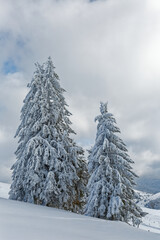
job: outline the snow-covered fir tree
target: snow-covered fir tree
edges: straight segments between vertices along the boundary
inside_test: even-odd
[[[15,153],[17,160],[12,167],[13,172],[12,176],[13,180],[10,192],[10,199],[18,200],[38,204],[79,212],[82,210],[84,203],[84,199],[86,191],[86,182],[87,170],[85,161],[83,155],[83,149],[77,146],[71,137],[74,132],[71,127],[71,122],[68,117],[72,114],[66,109],[67,105],[63,96],[64,90],[60,87],[60,83],[58,75],[55,72],[51,58],[49,57],[47,62],[42,65],[36,64],[36,69],[32,81],[28,86],[30,90],[25,98],[23,107],[21,111],[21,122],[15,136],[19,138],[18,147]]]
[[[142,212],[140,208],[135,204],[134,200],[135,194],[133,188],[134,184],[134,178],[137,177],[135,173],[132,170],[131,164],[134,163],[130,158],[127,152],[126,146],[120,138],[115,134],[120,133],[119,129],[116,125],[115,119],[112,114],[107,111],[107,104],[101,103],[100,108],[101,115],[97,116],[94,121],[98,121],[96,138],[95,143],[93,147],[89,152],[88,163],[88,169],[90,176],[88,184],[88,199],[85,211],[86,215],[104,219],[112,220],[116,220],[123,221],[128,223],[132,221],[133,225],[139,225]]]

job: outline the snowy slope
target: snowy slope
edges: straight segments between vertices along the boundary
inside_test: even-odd
[[[144,212],[145,212],[149,213],[144,217],[142,219],[142,224],[140,225],[140,229],[141,229],[152,232],[157,233],[159,233],[160,235],[160,210],[151,209],[147,208],[142,208]]]
[[[156,193],[158,194],[155,194],[151,197],[149,201],[145,206],[152,209],[160,209],[160,193]]]
[[[160,193],[154,194],[147,193],[139,191],[136,191],[137,195],[137,203],[143,210],[143,211],[147,213],[147,215],[146,216],[142,218],[142,222],[140,226],[140,228],[145,230],[153,232],[158,233],[160,234],[160,210],[157,210],[148,208],[149,204],[155,202],[153,203],[158,203],[159,197],[160,197]],[[153,204],[152,205],[153,207]]]
[[[115,222],[97,219],[76,214],[71,213],[66,211],[49,208],[21,202],[4,199],[0,198],[0,239],[5,240],[61,240],[110,240],[159,240],[160,238],[159,234],[156,234],[140,230],[141,229],[134,228],[124,223],[120,222]]]
[[[136,195],[137,202],[140,207],[145,207],[155,209],[160,209],[160,193],[152,194],[139,191],[136,191],[137,197]]]
[[[153,195],[152,194],[152,198],[151,196],[149,200],[151,201],[156,200],[160,198],[160,192],[158,193],[157,193]]]
[[[160,239],[159,235],[138,229],[121,222],[117,222],[107,221],[89,217],[84,216],[57,209],[44,207],[21,202],[8,200],[3,198],[8,197],[9,185],[7,184],[0,183],[0,195],[2,198],[0,198],[0,240],[58,240],[103,240],[107,239],[114,240],[156,240]],[[147,224],[149,225],[152,220],[155,221],[155,215],[151,216],[154,212],[151,212],[149,219]],[[144,224],[140,227],[146,229],[150,226],[145,226]],[[155,227],[159,225],[153,224]],[[155,214],[158,212],[155,209]],[[153,230],[158,230],[156,229],[150,229]]]

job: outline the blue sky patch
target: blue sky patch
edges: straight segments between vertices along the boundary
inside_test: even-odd
[[[11,35],[11,33],[6,31],[7,32],[3,31],[0,31],[0,40],[1,44],[6,42],[6,40],[10,39]]]
[[[14,59],[8,59],[8,60],[4,62],[2,69],[5,74],[12,73],[18,72],[17,71],[17,67],[13,60]]]
[[[24,48],[26,43],[23,39],[19,37],[16,42],[17,46],[20,48]]]

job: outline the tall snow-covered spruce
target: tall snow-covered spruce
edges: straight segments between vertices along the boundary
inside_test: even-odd
[[[72,114],[66,109],[67,105],[63,96],[64,90],[60,86],[58,75],[55,73],[53,64],[51,58],[49,57],[47,62],[42,65],[36,64],[36,69],[32,81],[28,86],[30,90],[25,99],[23,107],[21,111],[21,123],[16,133],[15,137],[19,138],[18,147],[15,153],[17,158],[17,160],[12,167],[13,172],[12,176],[13,180],[10,192],[10,199],[18,200],[38,204],[69,210],[76,212],[81,212],[84,204],[84,197],[86,190],[86,165],[83,156],[83,149],[77,146],[70,135],[75,133],[70,127],[71,123],[68,117]]]
[[[101,115],[100,115],[95,118],[95,121],[98,121],[96,138],[95,143],[93,147],[89,152],[88,163],[88,167],[90,178],[88,184],[88,189],[89,193],[85,211],[86,215],[104,219],[112,220],[116,220],[123,221],[128,223],[132,221],[133,225],[139,225],[142,212],[140,208],[135,204],[134,199],[135,194],[133,188],[134,184],[134,178],[138,176],[132,171],[130,164],[134,163],[130,158],[127,152],[126,146],[120,138],[115,134],[120,132],[119,128],[116,125],[116,121],[112,114],[107,111],[107,104],[101,103],[100,108]]]

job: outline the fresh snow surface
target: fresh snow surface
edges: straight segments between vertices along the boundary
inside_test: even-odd
[[[151,201],[155,201],[159,199],[160,199],[160,193],[154,194],[147,193],[139,191],[136,191],[137,195],[137,204],[142,208],[144,212],[149,213],[144,217],[142,219],[142,223],[140,225],[140,229],[146,230],[152,232],[159,233],[160,235],[160,210],[148,208],[149,207],[144,207],[147,206]]]
[[[57,209],[45,207],[17,201],[13,201],[5,199],[0,198],[0,240],[39,240],[43,239],[48,240],[102,240],[108,239],[113,240],[158,240],[160,235],[140,230],[130,226],[124,223],[120,222],[115,222],[102,220],[95,218],[88,217]],[[158,223],[157,223],[160,219],[160,212],[156,223],[156,215],[158,211],[156,210],[147,209],[151,213],[145,217],[145,221],[140,227],[146,230],[148,229],[150,231],[157,230],[156,227],[158,228]],[[7,198],[9,189],[9,184],[0,183],[0,197]],[[153,226],[149,228],[151,222]]]
[[[149,214],[146,215],[146,216],[142,218],[142,223],[140,225],[140,229],[146,230],[151,232],[158,233],[160,234],[160,210],[151,209],[147,208],[142,208],[143,211]]]
[[[0,199],[0,239],[5,240],[61,240],[103,240],[107,239],[114,240],[160,240],[159,234],[152,233],[141,230],[130,226],[126,224],[121,222],[117,222],[102,220],[95,218],[88,217],[57,209],[40,206],[22,202],[4,199]]]
[[[110,221],[102,220],[95,218],[88,217],[57,209],[34,205],[32,204],[4,199],[3,198],[8,198],[9,184],[0,183],[0,198],[0,208],[0,240],[69,240],[136,240],[160,240],[159,234],[144,231],[130,226],[124,223],[120,222],[114,222]],[[156,226],[158,228],[157,222],[160,221],[160,210],[158,215],[156,210],[147,209],[150,213],[141,227],[142,228],[149,231],[156,230]],[[153,223],[155,229],[153,229],[153,225],[149,230],[150,223]],[[156,221],[156,215],[158,219],[156,223]]]

